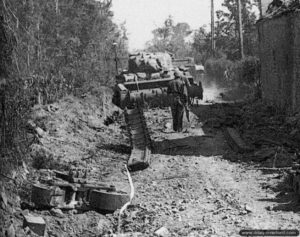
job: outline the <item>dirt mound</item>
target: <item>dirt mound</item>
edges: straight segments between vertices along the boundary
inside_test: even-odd
[[[38,168],[50,168],[47,165],[43,167],[41,163],[42,157],[46,160],[59,160],[64,162],[68,162],[81,159],[91,155],[95,150],[98,143],[119,138],[110,137],[112,127],[106,126],[108,120],[112,122],[120,117],[122,113],[118,108],[111,103],[111,98],[110,94],[104,95],[100,97],[88,94],[82,98],[78,98],[71,96],[67,97],[56,103],[45,106],[37,106],[33,108],[30,122],[37,132],[39,139],[39,144],[32,145],[32,151],[33,165],[38,160]]]

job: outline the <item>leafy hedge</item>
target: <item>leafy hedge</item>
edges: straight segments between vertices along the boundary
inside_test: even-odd
[[[227,81],[233,82],[237,82],[240,84],[255,85],[259,83],[260,69],[260,62],[258,58],[250,56],[238,61],[234,62],[225,58],[213,59],[208,59],[205,64],[206,73],[210,79],[214,79],[217,82],[222,84]]]
[[[244,83],[248,85],[252,85],[258,83],[258,82],[260,75],[260,62],[258,58],[250,56],[238,61],[233,65],[232,70],[234,74],[234,80],[240,83],[240,84]]]

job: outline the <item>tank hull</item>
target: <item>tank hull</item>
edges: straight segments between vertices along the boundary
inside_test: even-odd
[[[167,87],[169,82],[174,79],[170,78],[168,79],[150,80],[135,82],[130,82],[116,85],[114,91],[114,97],[113,102],[122,109],[129,107],[134,107],[134,104],[138,103],[150,108],[157,107],[162,107],[169,106],[169,101],[167,93]],[[189,88],[189,99],[195,98],[202,99],[203,89],[201,83],[197,84],[193,82],[193,78],[189,78],[191,85]]]

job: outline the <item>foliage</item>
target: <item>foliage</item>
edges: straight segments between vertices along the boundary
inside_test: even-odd
[[[212,58],[208,59],[205,64],[206,73],[210,79],[214,80],[220,84],[231,82],[235,82],[238,84],[242,85],[242,84],[250,86],[260,86],[259,76],[260,74],[260,62],[258,58],[252,56],[248,56],[241,60],[237,61],[232,61],[225,58],[218,58],[220,59]]]
[[[224,0],[223,6],[227,8],[229,12],[223,11],[217,11],[216,32],[216,47],[223,50],[228,56],[228,58],[237,59],[238,54],[236,53],[238,50],[238,23],[237,0]],[[255,25],[257,18],[254,9],[257,8],[257,2],[252,0],[244,0],[246,1],[241,1],[242,5],[242,20],[243,24],[244,46],[246,55],[254,55],[257,50],[257,31]]]
[[[10,1],[4,0],[0,2],[0,10],[4,20],[0,22],[1,38],[0,42],[1,54],[1,70],[0,85],[4,80],[6,86],[2,86],[1,101],[1,111],[2,147],[12,147],[21,139],[15,139],[22,135],[22,128],[25,127],[26,116],[32,105],[37,103],[44,104],[53,102],[66,95],[71,94],[83,93],[90,89],[90,84],[109,85],[113,83],[113,76],[116,72],[115,67],[113,41],[117,44],[118,55],[122,56],[127,55],[127,41],[125,25],[119,27],[112,22],[111,1],[107,0],[98,1],[94,0],[56,0],[52,1],[30,0],[14,0]]]
[[[194,54],[200,54],[201,61],[204,61],[212,56],[216,57],[217,58],[224,57],[224,55],[231,60],[239,60],[238,24],[238,20],[237,5],[236,0],[224,0],[223,4],[224,10],[220,10],[216,12],[215,32],[215,36],[216,52],[212,55],[211,48],[211,33],[206,30],[205,25],[199,28],[194,35],[194,40],[192,47]],[[257,35],[257,31],[255,25],[257,18],[255,10],[257,7],[257,0],[246,0],[242,2],[242,15],[243,27],[244,43],[245,55],[257,55],[258,50]]]
[[[211,38],[211,34],[207,32],[204,26],[203,26],[196,30],[194,34],[192,46],[193,52],[193,57],[195,58],[195,62],[204,64],[205,63],[207,59],[211,57],[210,46]]]
[[[156,29],[152,31],[153,35],[153,39],[147,43],[147,50],[151,52],[163,52],[167,51],[175,55],[180,58],[183,57],[188,56],[190,52],[190,45],[186,41],[186,39],[192,32],[189,25],[186,23],[179,23],[175,24],[171,16],[169,16],[165,21],[163,26]]]
[[[232,68],[231,68],[233,80],[239,82],[240,84],[244,83],[248,85],[255,85],[261,83],[259,82],[260,66],[260,62],[258,58],[257,57],[249,56],[233,64]]]

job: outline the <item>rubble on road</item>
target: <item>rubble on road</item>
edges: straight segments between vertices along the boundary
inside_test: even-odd
[[[52,208],[50,211],[51,215],[61,218],[64,218],[65,216],[65,215],[62,211],[61,209],[56,208]]]
[[[211,118],[218,118],[219,127],[225,128],[225,137],[229,138],[229,144],[238,151],[247,151],[247,155],[243,158],[245,162],[248,159],[257,162],[262,162],[266,165],[272,167],[275,154],[277,153],[276,163],[278,167],[284,167],[291,166],[293,160],[298,159],[298,147],[297,145],[300,141],[300,137],[296,136],[297,132],[292,132],[300,128],[300,113],[296,113],[289,116],[285,114],[285,112],[277,109],[260,101],[250,101],[236,104],[215,104],[209,117],[205,114],[207,122]],[[216,125],[207,123],[206,126],[213,128]],[[227,126],[231,127],[228,132]],[[232,137],[228,135],[232,133]]]
[[[264,103],[261,101],[245,101],[240,103],[224,104],[215,104],[208,109],[209,113],[201,114],[202,108],[194,108],[205,123],[206,128],[208,128],[212,131],[222,128],[225,130],[224,134],[230,148],[224,156],[228,160],[241,162],[246,162],[259,165],[258,169],[270,172],[285,172],[289,171],[294,163],[300,164],[300,154],[298,146],[300,139],[300,113],[287,114],[286,112]],[[294,182],[295,192],[300,194],[297,188],[299,176],[295,172],[291,175]],[[236,153],[241,152],[241,154]]]
[[[167,237],[171,236],[171,235],[167,228],[165,227],[161,227],[161,228],[155,231],[155,236],[162,237]]]

